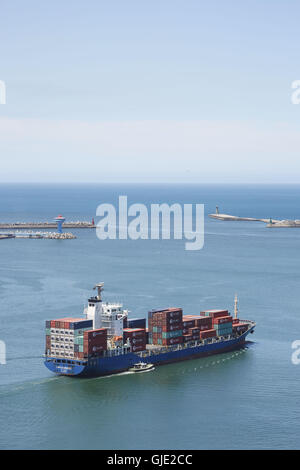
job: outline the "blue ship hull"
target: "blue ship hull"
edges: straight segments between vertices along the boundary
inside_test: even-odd
[[[238,337],[231,339],[212,343],[202,344],[198,346],[185,347],[181,349],[175,348],[171,350],[165,349],[165,352],[147,352],[147,355],[142,354],[130,353],[109,357],[90,358],[86,361],[62,359],[51,357],[47,357],[45,364],[48,369],[54,373],[62,375],[85,377],[96,377],[114,374],[126,371],[136,363],[142,361],[156,365],[160,365],[213,355],[232,350],[242,347],[248,334],[253,332],[255,325],[254,322],[245,333]]]

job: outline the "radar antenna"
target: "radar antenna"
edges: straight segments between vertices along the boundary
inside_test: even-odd
[[[101,283],[96,284],[93,288],[95,291],[96,289],[98,293],[97,296],[98,300],[102,301],[101,294],[104,289],[104,284],[103,282]]]

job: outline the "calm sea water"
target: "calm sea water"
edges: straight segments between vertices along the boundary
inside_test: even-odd
[[[0,190],[0,217],[1,221],[48,220],[62,212],[69,220],[82,219],[91,220],[100,202],[116,202],[119,194],[128,195],[129,202],[205,203],[205,247],[200,251],[184,251],[184,241],[98,241],[94,230],[71,230],[79,237],[75,240],[0,240],[0,337],[7,345],[7,365],[0,365],[0,448],[50,449],[54,448],[73,449],[82,448],[114,449],[223,448],[298,448],[300,441],[300,367],[291,363],[291,343],[300,337],[300,229],[267,229],[264,224],[245,222],[234,223],[214,221],[206,217],[218,205],[223,212],[252,217],[299,218],[300,186],[181,186],[171,185],[33,186],[1,185]],[[146,316],[149,308],[165,306],[181,306],[185,313],[197,313],[204,308],[233,308],[234,293],[238,293],[240,301],[240,317],[257,321],[257,328],[248,349],[207,359],[200,359],[164,366],[151,372],[138,375],[128,374],[84,380],[53,376],[44,366],[41,356],[44,349],[44,323],[46,319],[80,315],[93,285],[100,280],[105,282],[105,296],[107,300],[121,300],[134,316]]]

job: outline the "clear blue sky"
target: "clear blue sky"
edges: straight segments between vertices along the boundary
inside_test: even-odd
[[[300,105],[291,105],[291,82],[299,79],[300,5],[298,1],[258,0],[231,1],[171,0],[50,1],[11,1],[1,2],[0,55],[0,79],[6,82],[6,105],[0,105],[0,135],[1,181],[133,181],[300,182]]]

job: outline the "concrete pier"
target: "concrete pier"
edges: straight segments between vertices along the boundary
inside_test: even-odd
[[[26,239],[57,239],[62,240],[71,239],[75,239],[77,238],[74,234],[66,232],[62,233],[54,232],[34,232],[28,233],[21,231],[22,232],[17,232],[10,234],[0,234],[0,240],[7,239],[21,239],[19,238]]]
[[[16,222],[12,223],[0,223],[0,229],[16,230],[31,229],[57,229],[57,224],[52,222]],[[96,225],[92,223],[84,221],[78,221],[76,222],[66,222],[61,226],[65,229],[70,228],[76,229],[83,228],[96,228]]]
[[[243,217],[235,216],[227,214],[220,214],[218,210],[218,205],[215,214],[209,214],[209,217],[217,220],[228,221],[247,221],[262,222],[266,223],[266,228],[300,228],[300,220],[281,220],[269,218],[266,219],[262,218],[255,218]]]
[[[261,219],[257,218],[241,217],[227,214],[223,214],[217,213],[215,214],[209,214],[209,217],[212,218],[219,220],[228,221],[249,221],[260,222],[269,223],[270,219]]]

